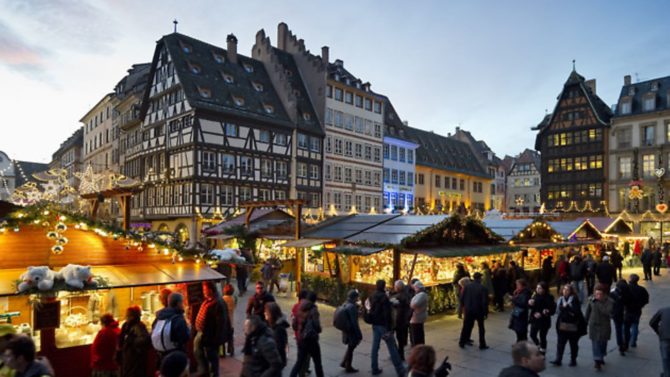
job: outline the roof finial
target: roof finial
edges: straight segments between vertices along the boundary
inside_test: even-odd
[[[177,27],[178,23],[177,19],[175,19],[173,20],[174,28],[174,33],[177,33]]]
[[[573,69],[573,71],[576,71],[575,64],[576,60],[574,58],[572,61]]]

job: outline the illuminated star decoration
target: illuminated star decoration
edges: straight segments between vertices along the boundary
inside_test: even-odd
[[[94,193],[99,191],[100,187],[101,176],[95,173],[91,165],[89,164],[83,173],[79,172],[75,173],[75,176],[80,179],[79,193],[82,194]]]

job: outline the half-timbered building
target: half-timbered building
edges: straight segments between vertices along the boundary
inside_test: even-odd
[[[554,111],[545,117],[541,123],[534,129],[538,131],[535,148],[541,154],[541,200],[548,210],[558,209],[569,212],[595,211],[604,208],[606,191],[606,167],[608,147],[607,132],[610,126],[611,110],[596,94],[596,80],[586,80],[573,69],[557,99]]]

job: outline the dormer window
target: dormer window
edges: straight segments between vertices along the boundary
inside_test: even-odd
[[[303,119],[306,121],[310,121],[311,119],[311,114],[307,113],[303,113]]]
[[[264,111],[268,114],[273,114],[274,112],[274,106],[273,106],[269,104],[263,104]]]
[[[212,54],[214,59],[216,63],[221,64],[225,63],[225,59],[224,56],[216,52],[213,52]]]
[[[635,94],[635,87],[631,86],[630,88],[629,86],[628,95],[630,96],[634,96]]]
[[[632,109],[631,108],[631,100],[625,100],[620,103],[620,113],[623,114],[630,114]]]
[[[643,110],[646,111],[651,111],[655,110],[656,102],[656,96],[655,95],[644,98],[643,103]]]
[[[201,72],[201,68],[199,65],[191,63],[188,63],[189,69],[191,73],[196,74],[200,74]]]
[[[658,91],[659,87],[659,83],[657,82],[652,82],[651,85],[651,91],[654,92]]]
[[[253,73],[254,71],[254,70],[253,66],[247,63],[244,63],[243,66],[246,72],[249,73]]]
[[[235,96],[233,96],[233,100],[236,106],[240,106],[238,107],[244,106],[245,103],[244,98]]]
[[[257,92],[262,92],[263,90],[263,85],[259,83],[256,82],[252,82],[252,84],[254,88]]]
[[[293,95],[297,98],[299,98],[301,96],[301,92],[297,89],[294,89],[293,91]]]
[[[221,73],[222,77],[226,83],[231,84],[235,83],[234,82],[234,79],[232,75],[222,72]]]
[[[212,98],[212,93],[210,89],[209,88],[199,87],[198,88],[198,89],[200,96],[206,99],[208,99]]]
[[[184,42],[180,41],[179,43],[181,48],[184,53],[189,54],[192,52],[192,47],[188,44]]]
[[[293,72],[290,70],[286,69],[285,71],[285,75],[290,78],[291,77],[293,76]]]

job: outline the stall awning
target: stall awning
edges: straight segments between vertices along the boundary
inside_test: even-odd
[[[517,251],[522,248],[518,246],[500,245],[473,245],[469,246],[442,246],[427,248],[407,249],[402,252],[408,254],[412,254],[416,253],[438,258],[449,257],[479,256],[506,253]]]
[[[184,263],[160,263],[158,264],[140,264],[105,266],[92,266],[93,275],[103,277],[107,284],[100,289],[130,287],[194,282],[212,280],[221,280],[226,277],[204,264]],[[0,296],[7,296],[14,295],[16,291],[16,284],[20,275],[24,273],[26,269],[5,269],[0,272]]]
[[[371,247],[349,246],[341,246],[327,251],[341,254],[352,255],[360,255],[365,256],[377,253],[387,249],[383,247]]]
[[[331,239],[308,239],[305,238],[297,240],[289,241],[279,246],[284,247],[306,248],[310,247],[320,245],[324,243],[331,242]]]
[[[233,235],[223,234],[219,234],[215,235],[205,237],[208,239],[217,240],[226,240],[234,238],[234,236]]]
[[[602,241],[598,240],[584,240],[580,241],[567,242],[549,243],[528,243],[516,245],[523,249],[532,248],[540,250],[544,250],[558,248],[571,247],[575,247],[592,244],[598,244]]]

